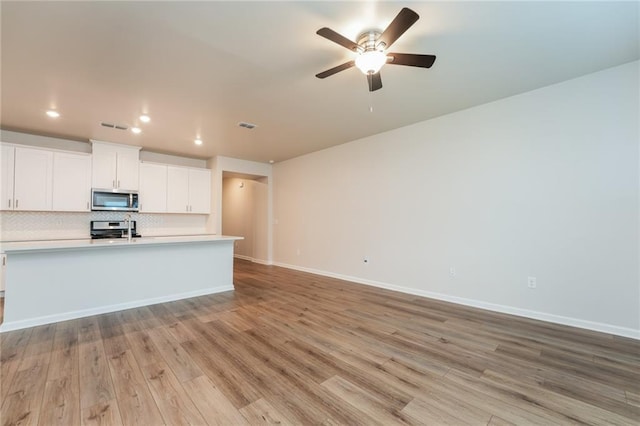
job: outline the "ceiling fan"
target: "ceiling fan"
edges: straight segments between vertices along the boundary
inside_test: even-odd
[[[370,30],[363,33],[358,37],[357,43],[326,27],[320,29],[315,33],[356,53],[357,57],[353,60],[347,62],[317,74],[317,78],[323,79],[339,72],[357,66],[367,77],[369,91],[375,91],[383,87],[379,70],[385,63],[426,68],[431,68],[437,56],[422,54],[389,53],[385,51],[419,19],[419,14],[408,8],[403,8],[384,31]]]

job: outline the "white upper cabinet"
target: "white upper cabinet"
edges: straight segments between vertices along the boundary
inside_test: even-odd
[[[211,172],[207,169],[200,170],[194,169],[189,169],[189,197],[190,213],[209,214],[210,212],[211,196]]]
[[[168,166],[167,207],[167,211],[171,213],[189,213],[189,197],[188,193],[189,185],[189,169],[181,167],[172,166]]]
[[[211,187],[211,172],[207,169],[197,169],[174,166],[168,166],[167,171],[167,211],[171,213],[179,213],[210,214]]]
[[[131,190],[139,190],[139,149],[135,149],[131,149],[121,150],[117,152],[117,172],[116,181],[118,189]]]
[[[167,212],[167,165],[147,163],[140,163],[139,186],[140,212],[145,213],[160,213]]]
[[[52,210],[52,178],[53,152],[46,150],[16,147],[15,152],[14,187],[14,210],[29,210],[33,211]]]
[[[82,212],[90,211],[91,175],[91,156],[86,154],[79,154],[59,152],[54,152],[53,159],[53,211],[75,211]]]
[[[138,190],[139,186],[139,153],[140,147],[135,147],[97,142],[92,140],[92,188],[109,189]]]
[[[0,150],[0,210],[12,210],[14,205],[14,170],[15,148],[12,146],[1,145]]]

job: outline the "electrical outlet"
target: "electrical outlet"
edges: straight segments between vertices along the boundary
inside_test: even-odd
[[[529,276],[528,279],[527,284],[528,282],[528,288],[535,289],[537,286],[537,281],[536,277],[533,277]]]
[[[452,266],[452,267],[449,268],[449,273],[451,277],[455,277],[457,273],[456,268]]]

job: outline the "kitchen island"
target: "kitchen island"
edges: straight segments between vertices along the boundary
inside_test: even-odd
[[[1,332],[186,298],[233,290],[233,257],[234,241],[243,238],[217,235],[192,235],[192,236],[146,237],[132,239],[31,241],[3,243],[0,248],[7,256],[4,320],[0,328]]]

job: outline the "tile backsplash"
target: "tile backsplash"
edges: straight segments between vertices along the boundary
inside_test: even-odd
[[[91,212],[81,213],[59,212],[22,212],[6,211],[0,213],[0,241],[17,241],[63,239],[78,239],[89,238],[90,220],[123,220],[126,214],[121,212]],[[132,219],[137,221],[137,231],[143,236],[180,235],[190,235],[207,233],[206,227],[207,215],[157,214],[132,213]]]

